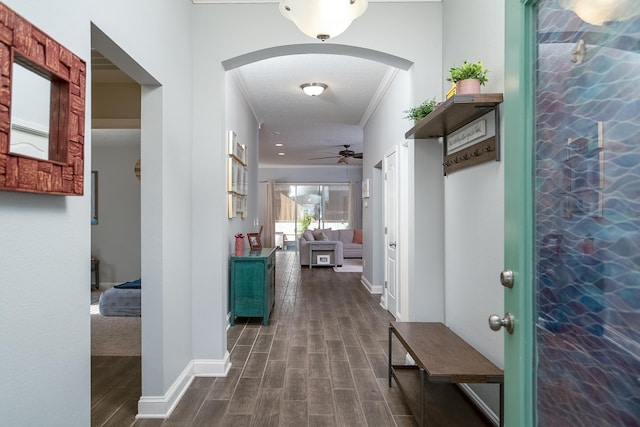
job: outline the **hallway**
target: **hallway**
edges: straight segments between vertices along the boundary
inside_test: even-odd
[[[276,303],[268,326],[261,326],[261,319],[240,319],[228,332],[228,345],[231,355],[232,367],[226,378],[195,378],[171,416],[165,420],[134,420],[135,407],[126,403],[107,420],[92,425],[115,426],[131,425],[123,422],[128,416],[135,427],[256,426],[411,426],[415,424],[397,388],[387,388],[387,326],[392,317],[379,305],[380,295],[370,295],[360,282],[360,273],[335,273],[331,268],[301,269],[294,252],[280,251],[277,255],[276,282]]]
[[[277,259],[276,304],[268,326],[261,326],[259,318],[231,327],[228,334],[228,347],[231,352],[232,367],[227,378],[196,378],[185,396],[165,425],[212,426],[320,426],[395,425],[390,414],[398,414],[398,425],[412,425],[411,417],[401,418],[408,413],[397,393],[389,393],[386,386],[387,364],[387,324],[391,317],[379,306],[379,295],[369,295],[360,283],[360,273],[335,273],[331,268],[301,269],[294,252],[280,252]]]
[[[169,418],[135,420],[140,389],[140,357],[92,357],[92,426],[174,427],[313,426],[379,426],[400,427],[417,425],[397,387],[388,388],[388,323],[394,318],[380,306],[380,295],[370,295],[360,282],[360,273],[335,273],[332,268],[301,269],[295,252],[281,251],[276,254],[276,302],[267,327],[262,325],[262,319],[239,319],[228,331],[228,344],[232,366],[227,377],[196,377]],[[450,395],[445,406],[429,409],[433,421],[438,425],[481,426],[492,425],[472,415],[470,419],[458,400]],[[394,342],[394,361],[404,360],[405,354],[398,342]]]

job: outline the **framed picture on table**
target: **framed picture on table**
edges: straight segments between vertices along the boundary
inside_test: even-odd
[[[327,255],[317,255],[317,264],[320,265],[327,265],[331,264],[331,260],[330,255],[326,254]]]
[[[260,233],[247,233],[247,237],[249,242],[250,248],[252,251],[257,250],[261,250],[262,248]]]
[[[263,227],[261,225],[259,232],[255,233],[247,233],[247,237],[249,241],[250,248],[252,251],[257,250],[262,250],[261,235]]]

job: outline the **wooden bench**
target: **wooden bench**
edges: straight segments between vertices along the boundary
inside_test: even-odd
[[[442,323],[404,322],[389,322],[389,388],[394,378],[419,426],[462,425],[492,425],[470,401],[457,385],[461,383],[500,383],[500,425],[503,426],[503,392],[504,372]],[[416,364],[393,364],[393,353],[392,344],[394,334]]]

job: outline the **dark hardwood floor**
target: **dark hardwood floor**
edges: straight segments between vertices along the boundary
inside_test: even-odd
[[[416,426],[415,422],[397,387],[389,388],[387,381],[388,322],[394,319],[379,304],[380,295],[369,295],[360,282],[360,273],[336,273],[330,268],[301,269],[294,252],[279,252],[277,256],[276,303],[268,326],[261,326],[261,319],[240,319],[228,332],[228,348],[231,354],[232,367],[226,378],[195,378],[171,416],[165,420],[135,419],[140,388],[140,359],[136,357],[92,357],[92,426],[179,427],[214,426],[399,426]],[[395,354],[400,345],[394,345],[394,356],[402,360],[405,354]]]
[[[137,411],[137,404],[141,394],[141,361],[140,356],[91,356],[91,406],[91,426],[129,426],[134,422]]]

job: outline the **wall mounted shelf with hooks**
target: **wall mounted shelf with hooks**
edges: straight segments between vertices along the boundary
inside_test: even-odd
[[[498,107],[503,101],[503,93],[491,93],[489,94],[455,95],[438,106],[428,115],[417,123],[405,134],[405,138],[428,139],[443,137],[443,166],[445,175],[454,171],[486,161],[493,160],[499,161],[500,146],[499,141],[499,120]],[[447,153],[447,137],[475,120],[495,110],[495,135],[485,139],[454,153]]]

